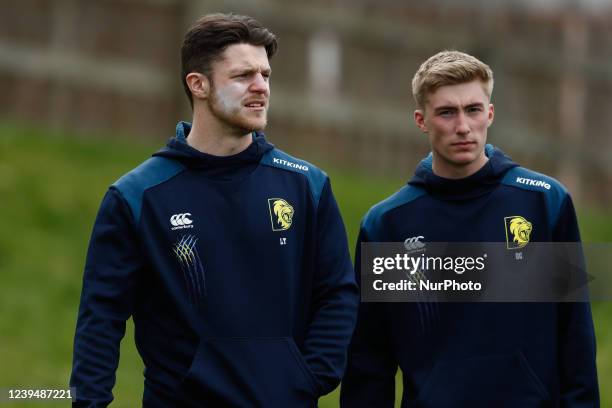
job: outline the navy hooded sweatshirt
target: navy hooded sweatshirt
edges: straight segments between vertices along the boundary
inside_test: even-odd
[[[422,303],[361,303],[356,330],[349,351],[349,361],[341,392],[341,405],[346,408],[365,407],[385,408],[394,406],[396,372],[399,365],[403,375],[402,407],[441,408],[507,407],[512,408],[569,407],[574,408],[599,407],[599,399],[595,359],[595,339],[589,303]],[[357,245],[356,272],[359,280],[361,242],[403,242],[410,237],[422,237],[422,242],[502,242],[506,241],[504,217],[520,215],[533,224],[530,242],[576,242],[580,240],[575,213],[570,197],[564,187],[554,179],[518,166],[500,150],[487,145],[485,151],[489,160],[478,172],[464,179],[452,180],[439,177],[433,173],[431,154],[419,164],[411,181],[389,198],[374,206],[363,219]]]
[[[76,388],[76,407],[105,407],[110,403],[126,319],[134,317],[136,346],[145,364],[144,407],[315,407],[318,397],[335,389],[344,371],[347,349],[356,319],[358,292],[347,246],[345,230],[326,174],[310,164],[282,153],[256,132],[249,148],[231,157],[218,157],[200,153],[185,142],[191,126],[181,121],[177,127],[177,135],[161,151],[113,184],[105,195],[94,226],[87,257],[75,338],[71,386]]]

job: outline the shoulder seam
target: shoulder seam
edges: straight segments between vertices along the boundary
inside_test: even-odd
[[[563,184],[554,178],[523,167],[516,167],[509,170],[502,180],[502,184],[525,191],[531,191],[542,194],[544,198],[549,219],[548,222],[550,229],[554,228],[558,220],[562,206],[569,193]]]
[[[361,223],[361,227],[372,237],[376,236],[375,231],[371,230],[378,228],[382,217],[392,211],[415,201],[425,195],[426,195],[426,191],[422,188],[413,186],[408,184],[404,186],[387,198],[371,207],[364,216]]]
[[[325,172],[307,161],[297,158],[277,148],[274,148],[262,156],[260,164],[301,175],[306,178],[312,198],[317,209],[326,183],[329,178]],[[275,157],[275,155],[281,157]]]
[[[121,195],[127,203],[131,210],[136,227],[139,224],[142,204],[142,199],[146,191],[171,179],[182,172],[186,167],[173,159],[155,156],[148,159],[132,170],[121,177],[111,185],[111,188],[115,188]],[[152,169],[156,170],[153,172],[149,171]]]

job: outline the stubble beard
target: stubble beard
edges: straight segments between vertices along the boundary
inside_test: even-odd
[[[256,131],[261,131],[267,126],[267,112],[264,112],[263,123],[259,120],[253,120],[240,113],[243,108],[241,100],[235,99],[230,96],[224,96],[211,82],[211,96],[207,101],[209,109],[214,116],[235,134],[242,135]]]

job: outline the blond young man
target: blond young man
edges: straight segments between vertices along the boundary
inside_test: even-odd
[[[565,303],[536,302],[526,303],[382,303],[361,303],[357,326],[349,352],[348,368],[342,384],[341,403],[343,407],[394,407],[395,377],[398,366],[403,374],[402,407],[599,407],[599,401],[595,357],[595,339],[589,304],[585,302]],[[554,179],[521,167],[497,148],[487,144],[487,132],[494,119],[494,108],[491,100],[493,73],[487,65],[470,55],[456,51],[444,51],[433,56],[422,64],[413,79],[413,94],[417,107],[413,117],[417,126],[429,138],[432,153],[420,162],[411,180],[395,194],[373,207],[364,217],[357,244],[356,275],[361,280],[361,244],[371,242],[404,242],[416,237],[420,244],[439,242],[507,242],[510,251],[537,242],[579,242],[580,238],[572,201],[566,189]]]

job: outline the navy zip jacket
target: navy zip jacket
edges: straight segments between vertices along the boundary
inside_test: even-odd
[[[181,122],[177,127],[177,135],[161,151],[112,185],[104,198],[94,226],[86,262],[75,340],[71,387],[76,387],[77,407],[105,407],[110,403],[126,319],[134,317],[136,346],[145,364],[144,407],[315,407],[318,397],[336,388],[344,371],[347,349],[356,319],[358,292],[347,246],[345,230],[326,174],[309,163],[293,158],[266,142],[262,134],[254,134],[252,144],[242,153],[227,157],[209,156],[188,146],[185,139],[191,125]]]
[[[569,407],[574,408],[599,407],[599,400],[595,358],[595,339],[589,303],[361,303],[357,327],[350,347],[347,371],[342,383],[341,402],[344,408],[367,407],[394,407],[396,369],[399,365],[403,375],[402,407],[443,408],[507,407],[512,408]],[[431,155],[420,163],[412,180],[391,197],[373,207],[364,217],[357,246],[356,271],[360,277],[360,247],[362,242],[402,242],[410,237],[422,236],[424,242],[505,242],[504,217],[521,216],[533,224],[530,242],[576,242],[580,240],[572,201],[563,186],[554,179],[518,166],[499,150],[487,144],[486,151],[489,161],[475,174],[460,180],[444,179],[433,174]]]

